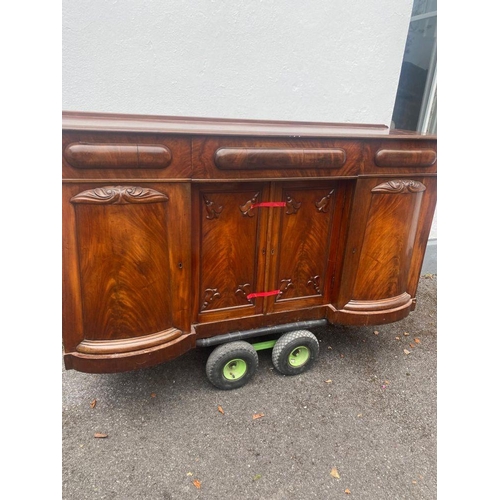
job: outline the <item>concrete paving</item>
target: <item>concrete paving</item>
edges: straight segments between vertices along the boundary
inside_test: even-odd
[[[427,276],[420,279],[417,309],[401,322],[374,327],[354,327],[332,326],[314,330],[320,342],[320,357],[311,370],[296,377],[281,376],[273,369],[270,351],[260,351],[258,373],[245,387],[232,391],[219,391],[205,377],[205,366],[210,350],[196,349],[169,363],[132,373],[95,375],[63,370],[63,441],[62,498],[70,500],[99,499],[213,499],[228,498],[251,499],[316,499],[345,498],[375,500],[400,499],[425,500],[437,498],[436,426],[436,332],[437,276]],[[107,434],[107,438],[94,438],[95,433]]]

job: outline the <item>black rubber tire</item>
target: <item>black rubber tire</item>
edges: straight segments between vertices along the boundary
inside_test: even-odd
[[[209,380],[215,387],[224,390],[229,390],[238,388],[244,386],[254,375],[258,367],[258,357],[257,353],[250,343],[242,341],[236,341],[220,345],[213,350],[208,359],[206,365],[206,373]],[[231,380],[226,378],[223,373],[224,368],[232,359],[240,359],[245,361],[247,365],[247,369],[245,373],[242,377],[235,380]]]
[[[305,372],[310,368],[317,358],[319,354],[319,343],[314,334],[306,330],[297,330],[283,335],[279,338],[274,347],[272,353],[272,362],[275,368],[281,373],[285,375],[296,375]],[[292,366],[288,361],[290,355],[296,348],[301,346],[308,347],[310,355],[309,358],[303,365],[296,367]]]

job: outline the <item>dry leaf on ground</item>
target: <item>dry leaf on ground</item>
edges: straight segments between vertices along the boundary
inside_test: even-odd
[[[345,491],[346,494],[351,494],[351,491],[350,490],[346,488]]]
[[[373,331],[374,335],[379,335],[379,331],[374,331],[374,333]]]
[[[263,417],[265,415],[262,413],[257,413],[259,414],[254,414],[252,417],[252,419],[259,419]]]
[[[335,478],[340,479],[340,476],[337,469],[336,468],[332,468],[332,469],[330,473],[331,476]]]
[[[192,472],[188,472],[187,475],[187,476],[191,476],[194,474]]]
[[[330,379],[323,381],[328,384],[333,382],[331,381],[333,380]]]
[[[198,489],[202,488],[201,487],[201,482],[199,480],[195,479],[194,481],[193,479],[193,485]]]
[[[90,404],[90,407],[93,408],[96,406],[96,402],[97,402],[95,398]]]
[[[421,342],[419,338],[416,338],[414,339],[415,343],[420,344]]]
[[[405,348],[403,352],[407,355],[410,354],[410,351],[406,349]]]
[[[94,438],[107,438],[108,436],[107,434],[101,433],[95,433],[94,436]]]
[[[225,413],[223,409],[219,404],[218,407],[218,411],[222,414],[224,415]]]
[[[411,335],[407,332],[404,332],[403,334],[404,336],[408,336]]]
[[[151,398],[155,398],[156,397],[156,393],[151,393]]]

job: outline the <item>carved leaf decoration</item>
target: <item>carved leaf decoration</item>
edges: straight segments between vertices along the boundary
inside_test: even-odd
[[[252,206],[257,203],[260,194],[258,191],[252,198],[242,205],[239,206],[240,211],[241,211],[243,216],[253,217],[255,214],[252,210]]]
[[[134,203],[138,204],[164,202],[168,202],[168,197],[164,194],[149,188],[145,188],[134,186],[107,186],[88,190],[80,193],[71,198],[71,202],[77,204],[127,204]]]
[[[318,282],[319,280],[319,275],[317,275],[312,277],[308,280],[307,285],[312,285],[315,290],[317,294],[321,295],[321,289]]]
[[[214,219],[218,219],[221,212],[222,212],[223,208],[222,206],[216,206],[214,201],[209,200],[204,194],[203,199],[204,201],[207,214],[206,218],[210,220]]]
[[[334,192],[333,188],[327,196],[323,197],[320,201],[316,202],[315,205],[319,212],[327,213],[328,211],[328,206],[331,198]]]
[[[290,215],[297,213],[300,207],[301,207],[301,203],[300,202],[296,202],[292,197],[288,196],[287,195],[286,202],[286,206],[287,208],[285,214]]]
[[[211,289],[209,288],[204,291],[204,301],[201,307],[201,311],[205,310],[206,309],[212,304],[213,300],[221,297],[220,293],[219,293],[217,288]]]
[[[413,180],[403,180],[399,179],[397,180],[391,180],[382,184],[378,185],[372,189],[372,192],[377,192],[398,194],[413,193],[422,192],[426,190],[426,186],[417,181]]]
[[[249,302],[247,303],[253,304],[252,300],[247,298],[251,285],[248,283],[246,283],[242,285],[239,285],[235,292],[236,295],[240,294]]]
[[[276,297],[275,301],[279,300],[282,296],[289,289],[287,288],[291,288],[295,287],[291,279],[284,279],[280,281],[279,291],[280,290],[279,294],[276,295]]]

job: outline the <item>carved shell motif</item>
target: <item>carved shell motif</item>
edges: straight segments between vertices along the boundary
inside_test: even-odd
[[[417,181],[413,180],[391,180],[373,188],[372,192],[392,193],[397,194],[424,192],[426,189],[425,185]]]
[[[76,204],[80,203],[85,204],[125,204],[134,203],[138,204],[164,202],[168,202],[168,197],[164,194],[149,188],[145,188],[133,186],[107,186],[92,189],[82,192],[72,197],[70,201]]]

